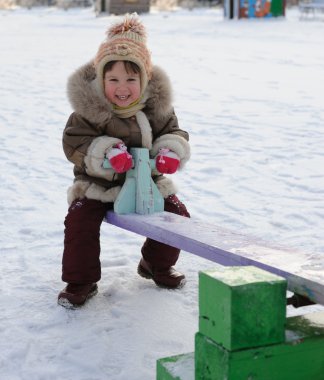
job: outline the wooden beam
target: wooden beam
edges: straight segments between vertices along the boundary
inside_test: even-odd
[[[324,305],[324,256],[306,253],[280,246],[275,246],[263,241],[210,224],[191,218],[186,218],[166,212],[157,213],[150,215],[129,214],[121,215],[108,211],[106,218],[107,222],[119,227],[173,246],[225,266],[253,265],[260,268],[281,276],[287,279],[289,291],[305,296],[314,302]]]

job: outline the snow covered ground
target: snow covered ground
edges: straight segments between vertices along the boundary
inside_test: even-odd
[[[65,89],[67,77],[73,70],[93,57],[108,25],[117,18],[112,16],[96,18],[91,10],[62,10],[40,8],[31,10],[0,11],[0,127],[1,131],[0,154],[0,240],[0,380],[151,380],[155,378],[155,366],[157,358],[194,351],[194,335],[198,328],[197,291],[198,271],[212,267],[213,263],[183,252],[177,267],[186,273],[188,282],[184,290],[174,291],[161,290],[136,274],[142,238],[107,225],[102,227],[102,278],[97,296],[83,308],[73,311],[57,306],[55,297],[64,284],[59,280],[63,239],[63,221],[67,210],[66,191],[72,180],[72,166],[66,161],[61,148],[61,134],[71,110],[66,98]],[[190,11],[180,9],[174,12],[153,12],[142,17],[149,32],[149,44],[155,63],[166,68],[174,85],[176,110],[182,127],[191,133],[192,158],[185,171],[176,175],[181,198],[187,205],[193,217],[322,255],[324,251],[323,225],[324,219],[324,114],[323,91],[324,65],[324,19],[300,21],[297,9],[288,10],[286,18],[259,20],[224,21],[220,10],[205,9]]]

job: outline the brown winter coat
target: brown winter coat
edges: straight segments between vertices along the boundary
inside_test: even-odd
[[[181,169],[190,156],[190,150],[188,142],[188,133],[180,129],[171,102],[171,86],[167,76],[159,67],[154,67],[152,79],[150,80],[144,95],[146,106],[133,117],[125,119],[117,117],[112,110],[112,106],[96,84],[94,67],[91,63],[80,67],[68,80],[68,96],[74,111],[69,118],[63,134],[63,146],[66,157],[74,164],[75,182],[68,192],[68,202],[71,203],[74,199],[86,197],[104,202],[111,202],[115,200],[125,179],[125,174],[116,174],[112,169],[103,169],[102,164],[106,150],[122,140],[127,147],[145,147],[149,149],[151,158],[155,156],[161,147],[167,147],[179,155]],[[152,176],[164,198],[176,191],[172,181],[154,170]]]

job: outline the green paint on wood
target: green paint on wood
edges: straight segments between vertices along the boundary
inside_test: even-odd
[[[179,355],[161,359],[157,360],[157,375],[156,380],[195,380],[194,359],[194,353],[189,353],[187,354]]]
[[[285,342],[283,343],[250,349],[252,348],[236,351],[230,351],[200,333],[196,333],[195,354],[195,380],[214,380],[218,379],[237,380],[324,380],[324,312],[307,315],[287,319],[286,335]]]
[[[283,16],[284,14],[284,4],[283,0],[272,0],[271,2],[271,6],[270,11],[273,17],[274,16]]]
[[[286,311],[286,280],[280,277],[251,266],[246,267],[218,267],[212,270],[199,273],[199,331],[219,344],[230,350],[262,346],[277,343],[284,341],[284,330]]]

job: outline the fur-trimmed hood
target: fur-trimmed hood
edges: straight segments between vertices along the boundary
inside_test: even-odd
[[[105,97],[97,82],[95,69],[92,62],[84,65],[75,71],[68,79],[67,92],[70,103],[74,111],[94,124],[101,125],[107,123],[111,119],[113,111],[112,105]],[[153,117],[157,120],[163,121],[173,112],[172,101],[172,93],[170,80],[166,73],[158,66],[154,66],[153,71],[152,78],[149,82],[144,94],[144,98],[146,105],[145,112],[148,118]]]

